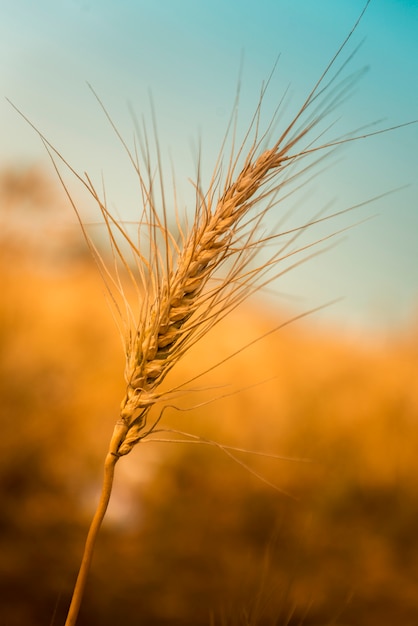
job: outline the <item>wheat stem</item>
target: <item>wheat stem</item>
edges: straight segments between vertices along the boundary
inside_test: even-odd
[[[97,537],[107,510],[113,487],[114,474],[115,466],[120,456],[116,452],[121,440],[125,435],[125,425],[119,421],[114,429],[109,448],[104,465],[104,474],[101,495],[94,515],[90,526],[78,575],[74,589],[70,606],[65,624],[65,626],[75,626],[85,589],[93,555]]]

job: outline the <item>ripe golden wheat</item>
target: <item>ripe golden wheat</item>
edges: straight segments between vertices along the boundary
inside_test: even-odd
[[[271,150],[264,151],[253,163],[250,157],[235,181],[228,185],[215,205],[211,192],[201,199],[193,226],[178,256],[176,267],[167,267],[167,273],[160,282],[155,282],[157,292],[151,305],[142,309],[137,328],[127,347],[127,366],[126,371],[127,391],[121,407],[121,434],[127,430],[114,452],[119,455],[126,455],[141,438],[148,410],[159,400],[157,390],[166,375],[191,344],[232,307],[246,290],[251,288],[252,282],[264,267],[258,268],[245,277],[244,272],[248,257],[261,242],[255,239],[255,230],[253,226],[241,232],[240,225],[254,203],[254,196],[270,177],[275,175],[288,159],[289,144],[280,149],[278,145]],[[207,288],[213,274],[231,254],[238,259],[225,278]]]
[[[134,446],[154,432],[160,417],[149,426],[147,419],[153,407],[160,405],[176,390],[161,391],[161,383],[190,347],[246,298],[288,269],[282,262],[302,253],[327,238],[297,245],[296,240],[311,226],[332,216],[314,218],[286,232],[265,232],[265,216],[283,202],[290,186],[338,145],[380,132],[364,135],[354,134],[324,142],[318,141],[326,131],[323,122],[347,96],[358,77],[358,73],[337,81],[346,61],[329,76],[367,7],[368,1],[362,14],[295,116],[271,147],[266,147],[277,119],[272,120],[265,131],[260,131],[261,107],[267,86],[262,88],[258,107],[243,143],[235,150],[234,114],[229,127],[232,143],[228,163],[224,165],[225,142],[208,188],[204,189],[200,179],[195,183],[195,219],[190,227],[182,227],[177,215],[178,237],[170,231],[163,190],[157,199],[147,136],[143,141],[142,147],[145,164],[141,166],[136,152],[129,149],[103,105],[99,102],[128,155],[140,183],[143,205],[138,228],[138,240],[134,241],[127,228],[112,215],[88,176],[79,175],[44,136],[31,124],[42,139],[79,219],[89,245],[100,267],[121,317],[124,330],[126,358],[126,390],[107,454],[102,495],[88,535],[84,555],[65,626],[75,626],[97,534],[106,511],[112,489],[114,469],[119,458],[129,453]],[[77,177],[97,204],[106,225],[115,260],[113,271],[109,268],[92,241],[58,167],[60,161]],[[127,277],[132,281],[139,298],[138,313],[134,312],[123,280]],[[262,248],[273,250],[268,258],[258,265],[255,259]],[[162,168],[158,157],[157,172],[163,189]],[[130,250],[135,263],[129,263],[126,257],[126,247]],[[301,261],[296,257],[293,266]]]

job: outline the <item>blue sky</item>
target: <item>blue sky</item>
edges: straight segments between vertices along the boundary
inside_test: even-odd
[[[155,104],[161,146],[175,161],[177,178],[187,198],[187,178],[195,175],[193,148],[201,138],[204,168],[209,177],[234,101],[240,64],[243,57],[240,115],[242,133],[254,110],[262,81],[267,77],[279,53],[280,59],[266,99],[266,116],[273,111],[287,86],[291,84],[285,116],[297,109],[356,20],[364,4],[363,0],[166,0],[55,0],[0,2],[0,91],[22,110],[78,170],[100,177],[102,170],[119,208],[122,204],[128,212],[137,207],[137,199],[129,195],[124,182],[128,165],[86,82],[91,83],[110,112],[119,129],[130,139],[134,128],[128,107],[149,120],[149,91]],[[377,213],[377,217],[353,229],[342,243],[328,253],[286,277],[278,288],[290,296],[286,303],[306,308],[342,295],[344,300],[323,313],[323,318],[347,329],[383,329],[405,323],[418,310],[418,125],[348,145],[331,168],[316,179],[306,198],[306,218],[331,200],[336,210],[401,186],[410,185],[363,210],[352,221]],[[350,66],[353,71],[367,65],[370,69],[338,113],[337,135],[383,118],[382,128],[418,118],[418,0],[372,0],[347,52],[365,39]],[[41,142],[4,99],[0,100],[0,166],[44,161],[49,169]]]

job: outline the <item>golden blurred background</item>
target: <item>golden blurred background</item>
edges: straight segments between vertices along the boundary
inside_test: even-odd
[[[167,410],[164,425],[228,445],[299,459],[294,461],[236,452],[241,465],[215,446],[157,442],[140,444],[117,467],[116,484],[108,515],[101,533],[78,626],[158,626],[238,625],[415,624],[418,616],[417,456],[418,442],[418,328],[416,324],[370,342],[324,329],[311,318],[288,326],[258,342],[191,384],[176,403],[182,410]],[[0,624],[7,626],[58,626],[64,622],[85,539],[100,488],[102,464],[124,390],[122,345],[105,296],[105,289],[61,192],[40,169],[4,170],[0,176],[0,391],[0,487],[1,491]],[[168,385],[181,384],[278,324],[289,313],[272,311],[261,299],[229,317],[174,370]],[[277,487],[277,491],[249,471],[253,470]]]

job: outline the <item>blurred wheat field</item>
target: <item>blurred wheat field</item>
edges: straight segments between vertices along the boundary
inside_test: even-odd
[[[306,459],[310,462],[288,461],[237,453],[238,458],[293,497],[278,493],[215,447],[145,442],[121,465],[109,514],[101,535],[79,624],[199,625],[212,623],[239,624],[372,624],[414,623],[418,610],[418,556],[416,482],[417,471],[418,363],[418,333],[415,325],[375,343],[355,340],[323,328],[310,319],[292,324],[248,348],[197,383],[175,403],[188,411],[167,411],[167,425],[229,445]],[[88,256],[74,253],[75,242],[57,231],[51,251],[35,244],[45,238],[24,239],[34,232],[20,228],[4,237],[0,261],[1,413],[0,483],[2,504],[0,623],[9,626],[62,624],[99,483],[98,468],[119,407],[123,386],[123,354],[96,269]],[[229,316],[171,372],[172,381],[186,379],[239,349],[244,335],[250,341],[289,316],[289,312],[271,310],[262,299]],[[45,204],[58,205],[48,188],[48,179],[34,173],[13,198],[16,207],[23,198],[41,212]],[[10,198],[2,187],[2,221]],[[46,194],[31,195],[32,186]],[[190,408],[217,396],[216,401]]]

